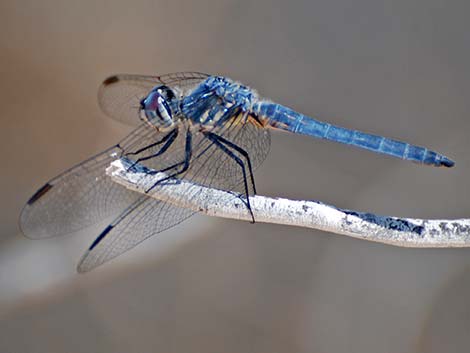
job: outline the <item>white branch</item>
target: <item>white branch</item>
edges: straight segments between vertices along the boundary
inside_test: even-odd
[[[372,214],[341,209],[315,201],[301,201],[259,196],[251,196],[250,201],[256,222],[281,224],[312,228],[362,239],[406,247],[465,247],[470,246],[470,219],[443,220],[412,219],[381,216]],[[182,180],[174,180],[155,191],[147,194],[151,197],[169,202],[177,206],[194,210],[212,216],[249,221],[253,220],[246,207],[246,201],[238,195],[228,192],[198,185]],[[113,162],[107,170],[107,174],[116,182],[135,192],[144,193],[158,181],[167,176],[162,173],[151,175],[145,167],[138,165],[128,172],[130,160],[123,158]]]

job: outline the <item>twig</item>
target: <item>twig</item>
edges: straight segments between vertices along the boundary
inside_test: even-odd
[[[250,201],[256,222],[281,224],[312,228],[362,239],[405,247],[465,247],[470,246],[470,219],[442,220],[412,219],[381,216],[373,214],[341,209],[315,201],[290,200],[281,198],[273,198],[261,196],[251,196]],[[194,210],[212,216],[249,221],[253,220],[246,207],[246,201],[237,194],[194,184],[183,180],[173,180],[148,196],[169,202],[177,206]],[[158,181],[167,176],[162,173],[151,175],[146,167],[137,164],[132,170],[127,170],[132,162],[124,158],[113,162],[107,170],[107,174],[116,182],[135,192],[144,193]]]

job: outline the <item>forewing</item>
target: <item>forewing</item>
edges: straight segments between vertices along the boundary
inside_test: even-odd
[[[134,202],[138,195],[110,181],[106,176],[104,172],[109,163],[120,156],[120,148],[113,147],[77,165],[51,180],[35,193],[24,207],[20,216],[20,228],[27,237],[34,238],[42,238],[70,233],[97,222],[122,210],[130,203]]]
[[[141,122],[138,115],[141,100],[146,97],[152,88],[160,84],[164,84],[170,87],[177,88],[183,93],[188,89],[196,85],[208,77],[209,75],[203,73],[193,72],[182,72],[180,73],[175,73],[159,76],[149,76],[126,74],[120,74],[108,77],[99,88],[98,99],[101,108],[105,114],[114,119],[121,122],[132,126],[136,126]]]
[[[49,181],[31,197],[23,209],[20,218],[20,228],[27,237],[34,238],[43,238],[51,236],[62,235],[74,232],[103,220],[108,217],[116,217],[141,196],[113,182],[106,176],[105,171],[112,161],[119,158],[123,155],[136,151],[161,139],[163,135],[145,125],[141,125],[117,145],[106,150],[75,166]],[[164,158],[149,162],[150,167],[156,168],[163,167],[168,164],[172,164],[174,160],[179,159],[177,145],[176,143],[173,155],[168,154]],[[137,158],[153,153],[159,146],[155,147],[132,157]]]

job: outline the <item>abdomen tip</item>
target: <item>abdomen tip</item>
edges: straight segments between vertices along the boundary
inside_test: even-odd
[[[456,163],[452,160],[448,158],[443,156],[440,161],[440,166],[451,167],[453,167],[455,164]]]

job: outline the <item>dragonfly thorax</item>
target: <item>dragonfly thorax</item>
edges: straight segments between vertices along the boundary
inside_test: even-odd
[[[257,94],[251,89],[227,78],[218,76],[211,76],[200,84],[191,92],[183,98],[181,106],[183,115],[194,123],[206,127],[217,126],[223,124],[230,119],[242,115],[251,110],[253,104],[257,99]]]
[[[172,128],[175,123],[175,119],[177,115],[178,105],[178,100],[177,96],[173,90],[166,86],[162,85],[152,88],[152,90],[145,98],[140,101],[140,118],[145,122],[160,131]]]

